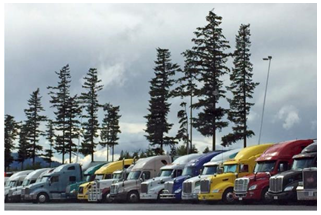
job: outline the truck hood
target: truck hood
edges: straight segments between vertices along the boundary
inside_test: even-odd
[[[35,183],[31,185],[25,187],[28,188],[31,190],[34,190],[41,187],[45,186],[47,183],[45,182],[38,182],[40,183]]]
[[[202,179],[208,178],[210,175],[198,175],[200,176],[196,176],[185,180],[184,182],[190,182],[194,184],[195,183],[201,180]]]
[[[209,178],[206,179],[210,179],[212,184],[215,185],[220,183],[224,181],[225,182],[230,182],[234,184],[235,178],[236,180],[236,175],[233,173],[225,173],[221,174],[215,175]]]
[[[157,185],[158,184],[165,184],[160,182],[163,181],[161,182],[165,182],[168,181],[172,179],[171,177],[167,177],[163,176],[164,177],[155,177],[157,178],[150,179],[146,181],[142,182],[142,184],[147,184],[152,187]]]
[[[80,183],[79,187],[85,187],[90,184],[92,183],[90,182],[86,182],[81,184]]]
[[[189,176],[178,176],[180,177],[176,177],[174,180],[174,184],[181,184],[187,179],[191,177]]]
[[[295,181],[299,181],[302,180],[302,171],[290,170],[283,172],[278,174],[274,176],[271,177],[274,177],[283,176],[283,184],[286,185]]]
[[[266,172],[261,172],[257,173],[255,176],[255,174],[251,174],[243,177],[249,178],[252,182],[252,180],[268,180],[270,178],[270,174]]]

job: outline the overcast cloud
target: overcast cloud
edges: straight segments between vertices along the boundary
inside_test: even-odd
[[[31,93],[39,86],[46,115],[53,118],[53,110],[50,106],[47,86],[55,86],[58,81],[54,71],[58,71],[66,64],[70,65],[72,79],[71,94],[78,94],[82,92],[82,80],[89,68],[97,68],[104,87],[98,96],[101,103],[109,102],[120,107],[122,117],[120,125],[122,130],[120,137],[120,144],[115,149],[118,154],[122,149],[132,151],[149,147],[144,132],[149,96],[149,80],[155,75],[153,70],[157,47],[167,48],[172,52],[172,61],[183,66],[181,53],[192,46],[191,39],[196,28],[206,25],[205,16],[215,7],[215,13],[223,17],[222,23],[223,33],[231,45],[230,51],[234,51],[235,37],[241,24],[251,24],[251,48],[254,78],[260,85],[256,88],[253,100],[255,104],[249,116],[249,126],[257,135],[248,140],[249,145],[257,144],[268,64],[261,59],[271,54],[272,60],[261,142],[276,142],[299,138],[317,138],[317,4],[311,4],[5,4],[5,114],[13,115],[17,120],[25,120],[24,110]],[[175,124],[169,135],[175,135],[178,127],[176,114],[179,107],[179,99],[174,99],[168,121]],[[211,138],[202,137],[195,129],[193,141],[201,152],[207,146],[211,147]],[[230,132],[230,127],[217,134],[217,145],[222,136]],[[227,102],[222,100],[221,105],[228,108]],[[241,147],[241,143],[237,143],[230,148]],[[47,143],[42,140],[41,145],[47,147]],[[227,75],[224,83],[229,84]],[[99,112],[100,120],[103,112]],[[62,156],[55,155],[58,159]],[[232,65],[230,60],[228,66]]]

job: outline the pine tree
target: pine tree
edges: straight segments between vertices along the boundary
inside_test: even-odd
[[[195,45],[192,49],[194,54],[194,65],[197,65],[198,70],[200,73],[200,81],[202,86],[198,92],[199,99],[193,106],[198,109],[202,109],[198,114],[198,115],[195,119],[193,126],[204,136],[212,137],[212,150],[215,151],[216,139],[216,130],[221,131],[224,127],[228,126],[228,123],[222,119],[226,112],[224,108],[220,107],[218,103],[220,98],[224,98],[226,91],[222,89],[223,85],[222,76],[229,72],[229,68],[225,65],[229,54],[224,51],[230,47],[222,32],[222,28],[220,28],[222,17],[216,15],[214,12],[210,11],[206,19],[208,23],[205,27],[199,27],[195,33],[196,38],[192,39]]]
[[[188,154],[186,153],[187,149],[186,151],[186,146],[184,145],[180,145],[176,150],[177,156],[182,156]],[[191,153],[198,153],[198,151],[194,144],[193,144],[191,149],[190,152]]]
[[[15,141],[19,132],[18,133],[19,127],[19,125],[15,120],[13,116],[7,114],[6,116],[5,114],[5,128],[4,132],[5,134],[5,170],[9,170],[8,169],[10,165],[14,160],[14,159],[11,154],[13,149],[15,149],[15,145],[14,141]]]
[[[53,122],[52,120],[48,120],[47,123],[46,128],[47,126],[46,135],[46,139],[48,140],[49,144],[49,149],[46,149],[45,152],[43,159],[49,164],[49,167],[51,167],[53,154],[54,153],[53,150],[55,139],[54,139],[56,136],[54,130]]]
[[[84,77],[85,81],[82,87],[88,91],[81,94],[81,99],[84,107],[88,114],[83,116],[83,117],[88,119],[88,121],[83,123],[83,127],[85,131],[84,134],[84,140],[82,143],[82,147],[80,152],[85,155],[91,155],[92,163],[94,160],[94,154],[97,143],[95,140],[98,136],[97,132],[99,128],[99,125],[97,117],[98,108],[101,106],[98,101],[98,92],[103,89],[103,85],[98,84],[102,81],[98,78],[97,69],[93,68],[90,68],[85,78]]]
[[[30,127],[26,124],[22,124],[21,127],[21,129],[19,135],[19,144],[17,148],[18,150],[18,156],[17,161],[21,163],[21,170],[25,169],[23,165],[25,160],[31,157],[32,157],[33,149],[32,151],[32,146],[29,142],[28,138],[29,134],[27,133],[31,130],[27,127]]]
[[[54,148],[57,150],[57,153],[62,154],[62,162],[63,164],[65,160],[66,148],[66,144],[68,144],[68,141],[66,137],[67,128],[68,120],[67,122],[68,115],[67,117],[68,100],[70,97],[70,87],[71,77],[68,63],[67,65],[62,68],[59,72],[55,72],[58,76],[59,81],[58,82],[57,86],[53,87],[52,85],[47,88],[51,90],[49,94],[51,97],[50,103],[53,105],[51,106],[57,110],[54,112],[56,117],[54,123],[55,126],[57,131],[61,134],[59,138],[59,145]]]
[[[247,99],[251,99],[255,88],[259,84],[252,81],[253,72],[253,67],[250,61],[250,48],[251,44],[250,39],[250,25],[244,25],[242,24],[236,37],[236,49],[234,53],[234,60],[233,62],[234,66],[233,71],[230,75],[231,85],[227,89],[232,92],[233,98],[228,100],[230,105],[230,109],[228,113],[228,119],[236,125],[232,127],[233,131],[234,132],[227,135],[222,138],[222,145],[226,146],[239,140],[243,139],[244,149],[247,145],[246,140],[247,137],[251,137],[255,133],[251,130],[248,130],[247,123],[247,115],[249,114],[250,108],[255,104],[247,102]]]
[[[41,135],[45,135],[43,131],[39,130],[40,124],[41,122],[46,121],[46,117],[40,114],[40,112],[44,111],[44,109],[41,104],[41,98],[42,98],[39,93],[39,88],[31,94],[31,98],[28,101],[29,108],[24,110],[25,113],[27,118],[26,124],[27,134],[27,140],[30,144],[31,150],[32,165],[35,166],[35,157],[42,154],[38,153],[38,152],[42,150],[43,147],[41,145],[37,144],[39,141],[39,136]]]
[[[184,102],[183,101],[180,105],[183,109],[178,112],[177,116],[179,119],[180,126],[177,134],[176,137],[177,140],[183,140],[186,146],[186,154],[189,154],[189,144],[190,142],[188,132],[188,118],[186,110],[186,103]],[[173,149],[172,150],[173,152]]]
[[[118,143],[118,138],[119,140],[118,134],[121,133],[119,124],[119,120],[121,116],[120,114],[119,116],[119,106],[114,106],[108,103],[104,105],[105,116],[103,120],[101,134],[101,138],[102,142],[100,142],[100,146],[101,145],[107,149],[107,162],[108,160],[108,148],[110,147],[112,150],[112,161],[114,161],[114,146],[119,144]]]
[[[171,63],[171,55],[168,49],[157,48],[157,59],[155,62],[156,65],[154,69],[155,73],[155,77],[150,81],[151,85],[149,95],[150,93],[149,107],[148,109],[150,113],[145,117],[147,120],[147,127],[145,131],[147,134],[145,136],[150,143],[151,146],[156,147],[154,150],[156,154],[163,154],[163,145],[168,145],[175,144],[174,138],[166,136],[173,124],[167,123],[167,117],[171,104],[167,100],[172,96],[170,89],[174,83],[174,81],[171,77],[175,75],[175,73],[180,67],[176,64]]]
[[[203,154],[205,154],[211,151],[208,149],[210,148],[206,147],[203,152]]]
[[[66,128],[67,128],[65,133],[67,142],[68,143],[64,146],[66,147],[65,152],[69,154],[69,163],[71,163],[72,153],[77,151],[76,146],[77,146],[73,141],[73,139],[77,139],[79,137],[80,127],[80,122],[78,118],[81,114],[82,110],[77,95],[68,98],[67,105],[66,113],[67,121]]]

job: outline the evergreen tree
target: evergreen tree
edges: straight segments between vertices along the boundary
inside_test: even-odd
[[[53,122],[52,120],[48,120],[46,127],[47,127],[46,134],[46,139],[48,140],[49,144],[49,149],[46,149],[45,152],[43,159],[49,164],[49,167],[51,167],[53,154],[54,153],[53,150],[55,139],[54,139],[56,135],[55,136]]]
[[[176,150],[177,156],[182,156],[187,154],[186,146],[183,144],[184,145],[180,145],[179,148],[178,146]],[[190,153],[198,153],[198,151],[196,147],[194,146],[196,145],[192,145],[192,149],[191,147]]]
[[[77,95],[76,95],[72,97],[69,97],[67,103],[66,115],[67,119],[66,130],[65,136],[66,135],[67,144],[65,146],[66,148],[65,152],[69,154],[69,163],[71,163],[72,153],[77,151],[76,145],[73,141],[73,139],[77,139],[79,137],[80,127],[80,122],[78,118],[81,114],[82,110]]]
[[[186,103],[184,102],[183,101],[180,105],[183,109],[178,112],[177,116],[179,119],[180,126],[178,132],[176,136],[176,139],[181,140],[185,143],[187,152],[185,153],[189,154],[189,142],[190,142],[188,134],[188,118],[186,110]],[[174,152],[173,149],[172,151]]]
[[[203,152],[203,154],[205,154],[211,151],[208,149],[210,148],[206,147]]]
[[[195,33],[196,38],[192,39],[195,45],[192,49],[194,55],[194,65],[197,65],[197,68],[200,74],[200,81],[202,86],[198,92],[199,99],[193,106],[198,109],[202,109],[198,114],[194,121],[193,125],[202,135],[212,137],[212,150],[215,151],[216,139],[216,130],[220,131],[229,124],[221,119],[226,114],[226,110],[224,108],[220,107],[218,103],[220,98],[224,98],[226,91],[222,89],[223,85],[222,76],[226,74],[229,70],[226,64],[229,54],[225,53],[224,51],[229,48],[228,42],[225,38],[220,27],[222,17],[216,15],[214,12],[210,11],[206,19],[208,23],[205,27],[199,27]]]
[[[97,117],[98,108],[101,106],[98,101],[98,92],[103,89],[103,85],[98,84],[102,81],[98,78],[97,69],[93,68],[90,68],[85,78],[85,83],[81,86],[88,91],[81,94],[81,99],[87,113],[87,114],[82,117],[89,119],[87,122],[83,122],[84,134],[84,138],[80,152],[85,155],[91,155],[92,163],[94,160],[94,154],[97,143],[95,140],[98,136],[97,132],[99,128],[99,125]]]
[[[17,161],[21,163],[21,170],[25,169],[23,165],[25,160],[31,157],[32,157],[32,151],[33,153],[32,146],[29,142],[28,139],[29,134],[27,133],[30,131],[27,124],[23,124],[22,123],[21,128],[19,135],[19,143],[17,148],[18,150],[18,156]],[[35,165],[34,163],[33,166]]]
[[[41,104],[41,98],[42,98],[39,93],[39,88],[31,94],[31,98],[28,101],[29,108],[24,110],[25,113],[27,118],[26,124],[27,134],[27,140],[30,144],[31,151],[32,165],[35,166],[35,157],[42,154],[38,153],[38,152],[42,150],[43,147],[41,145],[37,144],[39,141],[39,136],[44,134],[45,133],[40,130],[39,131],[40,124],[41,122],[46,121],[46,117],[40,114],[40,112],[44,111],[44,109]]]
[[[57,131],[61,134],[59,138],[59,145],[54,148],[57,150],[57,153],[62,154],[62,162],[63,164],[65,160],[66,148],[66,144],[68,144],[68,140],[66,137],[66,133],[68,129],[68,125],[67,127],[68,121],[67,111],[68,105],[68,100],[70,96],[70,87],[71,77],[68,63],[67,65],[62,68],[59,72],[55,72],[58,76],[59,81],[57,86],[49,86],[48,89],[52,90],[48,93],[51,97],[50,103],[53,105],[51,106],[57,110],[54,112],[56,117],[54,123],[55,126]]]
[[[251,44],[250,39],[250,24],[247,25],[241,25],[237,36],[236,37],[236,49],[234,53],[234,62],[233,60],[234,68],[231,70],[233,71],[230,75],[231,85],[227,89],[232,92],[233,98],[228,100],[230,105],[230,109],[228,113],[228,119],[236,125],[232,127],[233,133],[228,134],[222,138],[222,145],[226,146],[239,140],[243,139],[244,149],[247,145],[246,138],[251,136],[255,134],[252,130],[248,130],[247,123],[247,115],[249,114],[251,106],[255,104],[247,102],[247,99],[251,99],[255,88],[259,84],[252,81],[253,72],[253,67],[250,61],[250,48]]]
[[[119,144],[118,143],[118,138],[119,140],[118,134],[121,133],[119,124],[119,120],[121,116],[120,114],[119,116],[119,106],[114,106],[110,104],[105,104],[104,106],[105,116],[103,120],[101,134],[101,138],[102,142],[99,144],[107,148],[107,162],[108,160],[108,148],[110,147],[112,150],[112,161],[114,161],[114,146]]]
[[[5,170],[9,170],[8,169],[10,165],[14,160],[14,159],[11,154],[13,149],[15,149],[15,145],[14,141],[16,140],[18,133],[19,125],[15,120],[13,116],[9,115],[5,115],[5,131],[4,129],[5,137]]]
[[[147,134],[145,136],[150,143],[151,146],[156,147],[154,150],[156,154],[163,154],[163,145],[170,145],[175,143],[174,138],[166,136],[173,124],[167,123],[167,116],[169,112],[170,104],[167,100],[172,96],[170,89],[173,84],[174,84],[174,80],[171,78],[180,67],[176,64],[171,63],[171,55],[168,49],[157,48],[157,59],[155,62],[156,65],[154,69],[155,73],[155,77],[150,81],[151,84],[149,94],[150,94],[149,107],[149,114],[145,117],[147,120],[147,127],[145,131]]]

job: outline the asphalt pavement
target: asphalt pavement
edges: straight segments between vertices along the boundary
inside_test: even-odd
[[[286,205],[277,205],[245,204],[239,204],[227,205],[215,203],[213,204],[194,204],[172,203],[139,203],[135,204],[123,203],[112,203],[108,204],[98,203],[50,203],[43,204],[22,203],[5,203],[5,210],[10,210],[15,211],[26,210],[33,211],[37,210],[44,211],[52,211],[56,210],[63,211],[74,210],[72,211],[83,210],[91,211],[98,210],[111,210],[115,211],[120,210],[129,211],[138,210],[136,211],[152,210],[156,210],[160,211],[164,210],[168,210],[172,211],[177,210],[185,211],[194,210],[228,210],[237,211],[244,210],[248,211],[253,210],[265,210],[263,211],[272,210],[278,210],[276,211],[287,210],[293,211],[302,210],[317,210],[317,205],[310,205],[299,203],[294,203]]]

